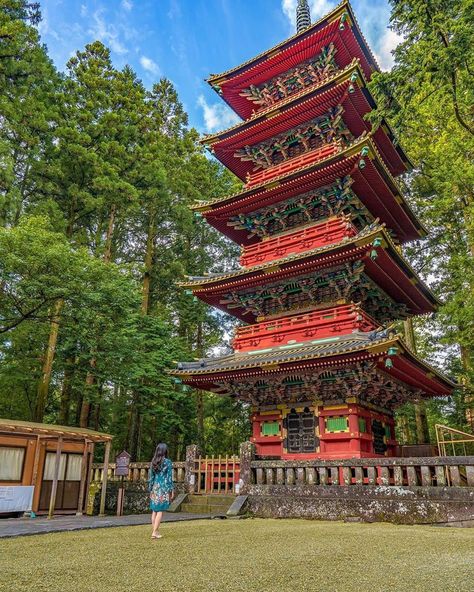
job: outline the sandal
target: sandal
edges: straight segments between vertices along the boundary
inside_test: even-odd
[[[162,538],[162,535],[160,534],[155,534],[157,535],[152,535],[151,538],[154,539],[158,539]]]

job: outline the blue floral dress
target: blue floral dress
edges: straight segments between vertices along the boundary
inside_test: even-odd
[[[155,472],[153,468],[150,469],[150,474],[148,482],[148,487],[150,494],[150,509],[153,511],[164,511],[168,509],[170,504],[170,495],[174,488],[172,473],[172,462],[167,458],[165,458],[162,463],[161,469],[159,472]]]

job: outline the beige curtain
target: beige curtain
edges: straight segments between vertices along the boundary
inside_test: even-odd
[[[56,453],[52,452],[53,453],[47,453],[46,455],[43,480],[54,480]],[[64,480],[65,469],[66,465],[66,454],[61,454],[60,461],[59,469],[58,480]]]
[[[4,447],[0,447],[0,481],[21,481],[22,477],[23,462],[25,453],[25,448]]]
[[[71,481],[81,481],[81,475],[82,455],[72,454],[69,456],[67,469],[66,476],[66,480]]]

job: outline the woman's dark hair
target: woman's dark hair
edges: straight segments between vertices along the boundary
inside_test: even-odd
[[[168,446],[164,443],[159,443],[156,448],[151,464],[152,469],[156,472],[160,472],[162,468],[163,460],[168,457]]]

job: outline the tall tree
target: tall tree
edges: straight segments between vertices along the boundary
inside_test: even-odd
[[[379,106],[371,118],[376,125],[382,116],[389,116],[398,128],[400,139],[416,164],[416,171],[408,180],[410,197],[421,217],[428,224],[430,235],[423,245],[414,245],[408,252],[422,273],[434,275],[436,290],[445,303],[438,317],[439,321],[432,337],[432,353],[436,351],[436,341],[455,345],[460,353],[459,364],[455,361],[451,369],[462,368],[460,378],[464,385],[465,422],[474,416],[473,364],[474,346],[474,193],[474,87],[473,83],[474,63],[474,32],[473,28],[474,6],[470,0],[451,0],[446,2],[438,0],[392,0],[391,24],[394,30],[403,36],[403,41],[394,52],[395,64],[391,72],[374,75],[370,85]]]

